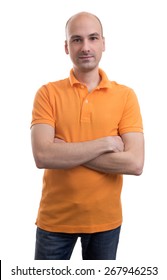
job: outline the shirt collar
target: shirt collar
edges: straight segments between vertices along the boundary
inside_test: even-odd
[[[97,85],[97,89],[104,88],[110,88],[112,87],[112,83],[111,82],[108,78],[106,74],[103,70],[99,68],[99,73],[101,77],[101,80],[98,86]],[[71,68],[69,78],[71,86],[73,86],[77,84],[81,84],[75,77],[73,72],[73,68],[72,70]]]

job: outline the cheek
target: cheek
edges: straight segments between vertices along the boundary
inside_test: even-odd
[[[78,51],[77,49],[71,48],[67,51],[69,51],[69,54],[71,58],[75,59],[77,57]]]
[[[73,63],[76,63],[77,59],[77,57],[76,53],[70,50],[69,49],[69,54],[70,58]]]

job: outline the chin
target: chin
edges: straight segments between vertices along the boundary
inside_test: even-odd
[[[78,67],[78,69],[82,70],[84,72],[91,71],[97,68],[98,65],[94,64],[87,63],[86,65],[86,62],[83,66],[83,64]]]

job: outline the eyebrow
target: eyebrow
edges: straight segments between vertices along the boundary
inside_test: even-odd
[[[94,36],[100,37],[100,34],[96,32],[88,35],[91,37]]]
[[[69,38],[71,39],[75,39],[80,38],[83,36],[77,35],[73,35]]]
[[[92,33],[88,35],[88,37],[92,37],[95,36],[100,37],[100,34],[96,32],[94,33]],[[81,38],[83,37],[80,35],[72,35],[70,39],[74,39]]]

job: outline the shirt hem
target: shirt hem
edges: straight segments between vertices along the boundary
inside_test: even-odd
[[[38,226],[36,227],[38,227],[46,231],[53,232],[70,233],[92,233],[101,232],[114,229],[122,225],[122,219],[117,222],[110,224],[91,226],[73,226],[59,225],[51,226],[45,225],[39,222],[34,223]]]

